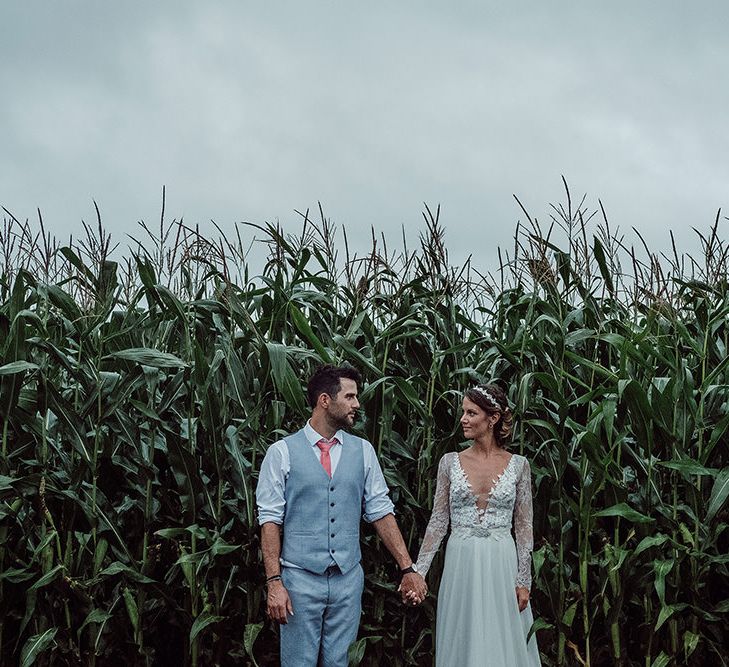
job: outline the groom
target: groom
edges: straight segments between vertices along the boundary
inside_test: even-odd
[[[256,493],[267,588],[267,615],[280,624],[281,667],[346,667],[348,646],[356,639],[360,616],[364,576],[360,563],[360,519],[372,523],[379,536],[399,565],[402,577],[400,590],[404,601],[411,591],[418,601],[424,599],[427,588],[423,578],[416,572],[395,519],[386,484],[372,444],[345,431],[354,425],[358,403],[359,372],[349,366],[324,366],[316,371],[307,384],[308,399],[312,409],[311,418],[301,430],[275,443],[268,449],[261,467]]]

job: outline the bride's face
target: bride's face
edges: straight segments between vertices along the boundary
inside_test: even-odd
[[[464,396],[462,407],[463,414],[460,420],[464,433],[464,436],[469,439],[477,439],[484,436],[489,432],[495,417],[488,414],[474,402]]]

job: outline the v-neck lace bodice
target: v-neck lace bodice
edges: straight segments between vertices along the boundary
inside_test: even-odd
[[[487,510],[492,498],[492,494],[500,482],[502,477],[506,474],[510,467],[513,460],[513,455],[510,456],[508,461],[502,472],[495,477],[491,479],[491,485],[489,489],[480,493],[476,492],[461,461],[460,455],[456,454],[455,459],[455,463],[467,486],[471,494],[479,516],[482,517]]]
[[[510,535],[513,524],[518,560],[518,573],[515,585],[531,588],[531,554],[533,547],[531,482],[529,463],[524,457],[514,454],[488,493],[487,504],[482,511],[478,506],[478,498],[472,489],[458,458],[458,453],[444,454],[439,464],[433,510],[419,554],[417,562],[418,571],[425,575],[439,546],[450,525],[452,535],[463,537],[491,537],[501,539]]]

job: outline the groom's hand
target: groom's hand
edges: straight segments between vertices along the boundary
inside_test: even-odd
[[[293,607],[287,590],[284,586],[281,581],[273,581],[268,585],[267,596],[267,614],[271,620],[283,624],[287,624],[287,614],[294,615]]]
[[[412,572],[404,575],[399,588],[401,595],[403,604],[412,605],[420,604],[425,599],[427,592],[427,585],[423,577],[418,573]]]

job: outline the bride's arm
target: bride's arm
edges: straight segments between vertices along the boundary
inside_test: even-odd
[[[517,550],[518,568],[517,578],[515,583],[516,587],[531,588],[531,555],[533,548],[533,516],[530,467],[528,462],[525,458],[516,483],[516,497],[514,511],[514,530]]]
[[[449,501],[450,480],[448,466],[451,454],[446,454],[441,459],[438,467],[436,488],[432,512],[418,556],[416,564],[417,570],[424,578],[430,567],[432,560],[440,545],[448,529],[450,520]]]

